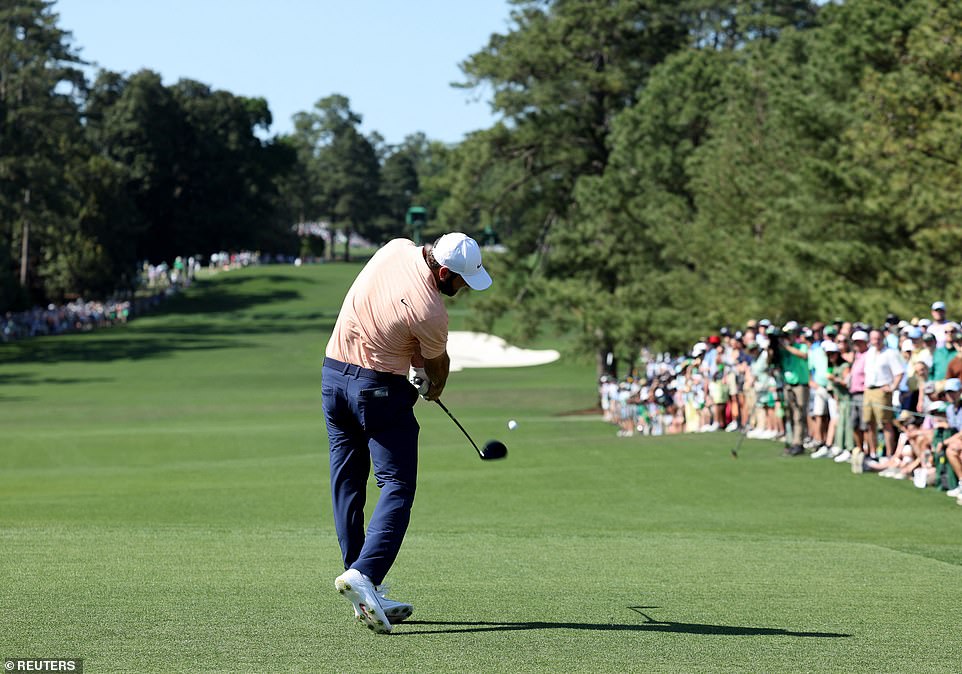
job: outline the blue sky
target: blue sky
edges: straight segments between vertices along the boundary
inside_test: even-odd
[[[319,98],[336,93],[349,97],[352,110],[363,116],[363,132],[377,131],[390,143],[399,143],[406,135],[420,131],[432,139],[452,143],[460,141],[465,133],[490,126],[495,121],[488,102],[490,92],[455,89],[449,83],[464,80],[458,64],[484,46],[493,32],[506,33],[511,6],[505,0],[58,0],[53,10],[60,15],[59,27],[73,32],[73,43],[83,58],[104,68],[129,74],[146,67],[159,73],[167,85],[186,77],[238,95],[266,97],[273,116],[272,134],[292,131],[291,115],[310,109]]]

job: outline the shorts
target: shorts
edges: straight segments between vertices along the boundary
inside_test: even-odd
[[[828,416],[832,419],[837,418],[837,403],[835,399],[826,388],[821,387],[812,391],[811,416],[820,417]]]
[[[713,382],[710,386],[710,395],[715,405],[725,404],[729,401],[730,395],[727,385]]]
[[[892,398],[891,394],[880,387],[875,389],[867,389],[864,393],[864,404],[862,418],[864,426],[875,424],[876,426],[891,423],[894,419],[894,413],[892,407]]]
[[[863,419],[864,397],[864,393],[854,393],[851,397],[850,409],[849,414],[850,418],[850,422],[855,430],[859,431],[863,431],[867,428]]]

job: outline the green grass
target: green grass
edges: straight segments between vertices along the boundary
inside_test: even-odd
[[[585,362],[561,362],[537,368],[469,370],[451,375],[445,402],[477,440],[503,439],[511,452],[506,462],[482,463],[449,419],[432,405],[418,404],[422,433],[419,488],[411,528],[390,580],[397,596],[417,605],[412,621],[381,637],[354,624],[349,606],[332,588],[341,563],[331,523],[324,428],[320,405],[320,353],[356,266],[331,265],[297,269],[268,267],[218,275],[150,316],[118,329],[0,346],[0,657],[84,657],[86,671],[395,671],[956,672],[961,651],[962,509],[940,493],[849,471],[831,462],[782,458],[776,444],[746,440],[737,460],[731,459],[732,434],[622,439],[596,418],[559,414],[593,405],[593,371]],[[519,419],[519,430],[507,432],[507,419]]]

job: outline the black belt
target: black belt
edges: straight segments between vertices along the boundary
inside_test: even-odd
[[[884,388],[884,387],[888,385],[880,385],[876,386],[869,386],[868,389],[871,390],[875,390]]]
[[[386,383],[398,380],[407,381],[405,376],[399,374],[383,372],[361,367],[353,364],[349,364],[326,356],[323,361],[323,367],[329,367],[346,375],[357,377],[362,377]]]

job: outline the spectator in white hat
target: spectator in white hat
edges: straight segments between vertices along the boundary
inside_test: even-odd
[[[828,388],[837,406],[834,435],[831,440],[830,456],[834,458],[843,457],[840,462],[849,460],[855,447],[854,428],[851,417],[851,395],[848,388],[851,364],[845,360],[837,342],[825,341],[822,346],[828,360],[828,369],[827,374]]]
[[[932,364],[932,354],[925,346],[923,337],[926,333],[920,327],[912,327],[908,333],[908,340],[911,340],[911,355],[908,359],[907,366],[911,373],[915,363],[921,361],[925,363],[927,367],[931,368]],[[903,340],[902,347],[903,355],[905,351],[905,340]]]
[[[939,347],[944,346],[946,342],[946,334],[950,327],[950,323],[946,319],[946,304],[942,301],[934,301],[931,306],[932,321],[927,328],[927,332],[933,334]]]

